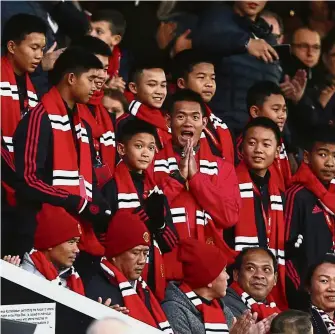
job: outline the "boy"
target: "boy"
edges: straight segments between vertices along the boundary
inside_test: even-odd
[[[41,19],[35,16],[26,14],[19,14],[12,17],[6,22],[2,36],[2,44],[5,54],[1,59],[1,86],[0,90],[1,98],[1,126],[2,138],[12,156],[14,150],[13,141],[13,135],[19,122],[26,111],[36,106],[38,102],[38,97],[31,81],[28,75],[34,72],[41,61],[43,56],[43,51],[46,44],[46,37],[47,26]]]
[[[129,108],[129,114],[125,114],[120,120],[118,124],[119,131],[127,120],[135,117],[145,121],[157,128],[157,140],[156,145],[158,150],[164,147],[165,143],[170,139],[169,129],[167,125],[167,122],[161,110],[167,94],[167,82],[164,70],[161,65],[148,61],[149,62],[135,65],[131,72],[128,86],[129,90],[125,95],[130,103]]]
[[[117,146],[118,152],[122,160],[120,161],[115,170],[114,178],[105,185],[102,190],[103,194],[110,206],[113,214],[120,209],[137,209],[145,222],[154,240],[152,250],[149,257],[149,269],[147,281],[149,285],[156,295],[161,301],[164,297],[165,281],[163,274],[162,260],[160,252],[166,253],[176,246],[177,240],[177,235],[172,222],[167,202],[161,191],[157,192],[157,187],[154,182],[152,177],[147,170],[153,160],[155,152],[155,130],[149,123],[136,119],[130,120],[124,125],[122,133]]]
[[[274,121],[278,126],[282,134],[287,118],[287,109],[284,97],[279,86],[270,81],[260,81],[255,84],[248,90],[247,97],[247,106],[251,119],[258,117],[266,117]],[[281,140],[281,148],[279,157],[275,158],[275,162],[271,167],[272,173],[277,175],[281,190],[285,191],[290,183],[291,175],[291,169],[283,140]],[[242,146],[242,134],[237,140],[237,147],[239,159],[243,161]]]
[[[231,134],[225,123],[220,119],[214,115],[208,105],[212,98],[215,94],[216,88],[214,62],[203,55],[192,50],[187,50],[177,54],[174,60],[177,69],[176,78],[178,89],[189,89],[201,95],[203,100],[206,105],[206,109],[208,121],[206,128],[204,130],[205,138],[211,147],[213,154],[224,157],[228,161],[234,165],[234,147]]]
[[[171,208],[172,218],[181,240],[190,237],[197,240],[202,240],[215,245],[227,252],[227,246],[222,239],[222,230],[235,225],[238,221],[239,216],[240,200],[236,176],[233,165],[213,155],[206,141],[200,141],[200,136],[207,123],[206,108],[200,95],[192,91],[185,89],[179,91],[171,97],[169,108],[169,122],[171,126],[172,137],[163,149],[156,154],[154,165],[154,174],[156,182],[163,190],[168,199]],[[177,260],[177,252],[173,251],[164,256],[167,280],[179,280],[183,278],[181,264]],[[230,260],[234,256],[236,252],[229,252]]]
[[[287,201],[286,232],[287,264],[288,288],[293,291],[288,295],[292,297],[292,308],[296,299],[297,290],[301,287],[303,287],[306,270],[310,265],[316,262],[328,252],[334,252],[335,236],[334,228],[335,220],[335,133],[333,128],[329,126],[316,129],[308,146],[304,153],[304,161],[292,179],[292,185],[286,192]]]
[[[243,132],[243,138],[242,147],[243,159],[236,170],[242,201],[242,208],[240,214],[240,219],[234,228],[235,246],[235,251],[240,251],[245,248],[250,247],[261,247],[268,248],[273,252],[277,259],[279,266],[278,284],[275,289],[274,298],[280,308],[283,305],[278,302],[281,302],[285,299],[284,276],[285,271],[284,242],[284,213],[283,209],[284,199],[284,195],[280,190],[277,179],[270,171],[270,167],[279,155],[280,151],[280,130],[276,123],[265,117],[257,117],[248,123]],[[283,297],[279,297],[281,293]]]
[[[97,177],[98,186],[102,187],[105,182],[112,177],[114,171],[116,151],[114,127],[112,115],[107,112],[102,103],[103,95],[104,97],[103,87],[107,79],[108,63],[108,58],[111,54],[110,49],[106,43],[99,39],[91,36],[85,36],[73,44],[80,47],[94,54],[101,62],[104,68],[98,72],[98,76],[95,81],[95,85],[97,89],[94,94],[87,103],[87,108],[82,108],[81,116],[91,127],[93,136],[94,154],[93,166]]]
[[[22,200],[19,205],[22,212],[28,210],[30,215],[35,216],[42,202],[62,207],[70,213],[79,215],[90,223],[98,223],[108,220],[108,207],[95,187],[95,175],[93,171],[91,151],[92,135],[89,130],[89,126],[80,117],[80,103],[86,104],[96,89],[94,81],[97,77],[98,70],[102,69],[102,63],[93,55],[80,48],[69,48],[62,53],[55,63],[53,75],[53,81],[54,85],[48,93],[44,95],[41,102],[21,120],[14,137],[15,157],[15,167],[18,178],[17,193]],[[95,238],[91,225],[85,223],[84,233],[81,240],[82,248],[94,255],[99,255],[104,251]],[[21,226],[17,228],[18,234],[23,234],[17,237],[21,249],[31,248],[34,228],[34,224],[24,225],[26,219],[22,219]]]
[[[109,88],[115,88],[120,90],[123,92],[125,88],[125,83],[122,77],[119,76],[120,64],[122,55],[120,50],[119,45],[124,35],[126,28],[126,22],[123,16],[120,12],[112,10],[107,10],[105,9],[94,12],[90,18],[91,24],[91,28],[90,35],[94,37],[98,38],[108,44],[112,52],[112,54],[109,58],[108,74],[110,80],[108,84]]]

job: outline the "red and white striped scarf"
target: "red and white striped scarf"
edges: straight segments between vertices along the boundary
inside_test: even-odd
[[[84,296],[85,294],[84,287],[81,279],[79,275],[73,266],[62,271],[63,272],[58,272],[55,267],[51,262],[47,260],[46,256],[40,251],[33,248],[30,252],[29,255],[34,264],[36,268],[46,279],[59,286],[62,285],[60,276],[64,274],[69,271],[66,281],[67,287],[71,290],[75,292]]]
[[[115,164],[116,150],[115,133],[113,124],[111,119],[107,111],[102,104],[102,99],[104,95],[102,91],[94,93],[93,97],[87,103],[94,106],[94,117],[87,106],[82,106],[80,113],[80,117],[86,121],[91,127],[94,140],[94,146],[97,151],[102,164],[108,166],[109,175],[104,175],[105,179],[100,181],[98,170],[104,167],[97,168],[95,169],[99,187],[102,187],[105,182],[109,180],[112,176],[114,172]]]
[[[222,334],[229,333],[229,329],[227,324],[223,310],[218,301],[219,300],[213,299],[210,306],[208,305],[202,302],[202,301],[195,293],[187,284],[183,282],[179,287],[179,288],[188,298],[193,305],[201,312],[206,334],[212,334],[213,332]]]
[[[270,166],[269,170],[273,176],[277,177],[280,190],[285,191],[289,187],[291,180],[292,176],[291,169],[286,150],[283,140],[281,140],[280,154],[279,157],[275,159],[274,163]],[[241,162],[243,158],[242,146],[243,138],[241,134],[236,141],[238,157]]]
[[[329,315],[324,311],[320,309],[313,305],[312,304],[312,309],[316,310],[317,314],[318,313],[322,320],[326,328],[328,333],[331,334],[335,334],[335,324],[334,319],[331,319]]]
[[[270,204],[267,212],[262,209],[264,221],[266,229],[268,247],[276,257],[278,262],[278,282],[276,286],[273,290],[273,296],[279,305],[283,308],[280,302],[285,299],[285,253],[284,249],[285,243],[285,225],[282,199],[279,187],[278,188],[277,179],[270,175],[269,186]],[[235,226],[235,250],[240,251],[245,248],[259,246],[258,234],[257,229],[254,202],[255,193],[259,194],[257,187],[253,183],[246,164],[242,161],[236,169],[242,201],[242,207],[240,211],[240,220]]]
[[[117,187],[118,209],[133,209],[141,206],[141,201],[139,197],[128,168],[122,159],[116,167],[114,177]],[[154,293],[159,300],[163,300],[166,286],[165,271],[162,254],[157,242],[153,239],[152,243],[154,252],[153,256],[154,262],[153,261],[155,282],[155,289]],[[143,171],[145,175],[144,180],[144,192],[143,196],[147,197],[150,193],[154,191],[155,187],[158,188],[148,173]],[[143,271],[142,275],[147,281],[149,268],[147,263]],[[149,260],[149,255],[146,259]]]
[[[92,183],[93,171],[89,139],[84,123],[80,117],[82,105],[77,104],[78,111],[73,114],[73,121],[75,129],[75,139],[71,127],[70,120],[63,100],[57,89],[54,87],[42,97],[41,103],[44,107],[48,115],[51,124],[53,136],[53,178],[52,185],[65,190],[72,194],[79,195],[84,199],[88,201],[92,201]],[[81,221],[81,226],[83,233],[80,242],[80,249],[88,252],[94,255],[103,255],[104,249],[98,241],[95,235],[91,224]],[[77,140],[79,148],[79,152],[77,152],[75,141]],[[41,108],[39,104],[36,108]]]
[[[281,311],[277,306],[271,294],[271,292],[266,298],[266,303],[260,302],[258,302],[242,289],[237,282],[234,281],[230,286],[241,298],[241,299],[246,306],[253,312],[251,313],[257,312],[258,316],[258,321],[260,321],[266,318],[275,313],[281,313]]]
[[[207,116],[209,120],[212,124],[219,138],[219,143],[213,135],[209,129],[205,128],[204,131],[207,135],[211,137],[212,141],[217,148],[221,153],[224,158],[231,163],[234,164],[234,148],[232,138],[229,130],[226,124],[218,117],[213,114],[210,108],[206,105]],[[201,140],[206,140],[206,138],[202,138]]]
[[[172,218],[178,233],[180,240],[191,237],[209,244],[213,244],[222,249],[230,260],[232,261],[237,254],[227,246],[222,237],[222,229],[218,229],[215,225],[211,217],[200,205],[194,198],[185,186],[183,191],[176,197],[172,201],[168,198],[171,210]],[[172,140],[170,140],[164,148],[156,154],[154,165],[154,177],[158,184],[163,184],[166,178],[170,178],[169,174],[178,169],[178,164],[180,160],[180,156],[173,151]],[[200,172],[209,176],[212,182],[215,184],[219,173],[217,161],[217,157],[213,156],[207,141],[201,141],[199,150],[195,156],[195,159]],[[168,280],[179,280],[183,277],[181,264],[177,259],[177,250],[175,249],[163,256],[166,270],[166,276]]]
[[[160,330],[167,334],[173,333],[172,329],[166,317],[166,316],[159,303],[141,276],[136,282],[136,291],[121,271],[104,257],[101,260],[101,267],[113,285],[115,280],[119,286],[123,299],[125,307],[130,310],[129,316],[139,320]],[[148,309],[145,303],[145,299],[144,290],[148,291],[152,314]]]
[[[6,56],[2,56],[1,59],[1,80],[0,85],[1,107],[1,132],[9,152],[13,155],[14,150],[13,141],[13,135],[22,117],[19,98],[18,89],[13,67]],[[38,98],[28,73],[25,74],[26,79],[27,99],[25,102],[25,107],[31,109],[36,106],[38,102]]]

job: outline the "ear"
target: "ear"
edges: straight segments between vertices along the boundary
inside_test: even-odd
[[[274,286],[276,286],[278,278],[278,272],[274,274]]]
[[[208,288],[212,288],[213,286],[212,282],[211,284],[210,282],[207,286]]]
[[[114,46],[118,45],[121,41],[122,39],[121,35],[113,35],[112,40],[112,45]]]
[[[135,82],[129,82],[128,86],[130,91],[134,94],[136,95],[137,93],[137,86]]]
[[[259,115],[260,111],[258,107],[254,105],[250,107],[249,112],[251,117],[253,118],[257,118]]]
[[[16,45],[14,41],[13,40],[9,40],[11,41],[8,41],[7,46],[8,53],[9,53],[13,55],[15,52]]]
[[[185,79],[183,78],[178,78],[177,80],[177,84],[178,88],[183,89],[187,88],[186,87]]]
[[[202,119],[203,129],[207,126],[208,120],[208,119],[205,115]]]
[[[124,144],[120,143],[117,143],[117,151],[121,158],[124,156],[126,152],[125,153],[125,148]]]
[[[166,114],[165,119],[166,117],[166,122],[169,128],[171,128],[171,115],[170,114]]]
[[[67,80],[68,84],[72,86],[73,85],[76,83],[77,79],[76,75],[74,73],[71,73],[67,74]]]
[[[51,248],[46,249],[49,251],[50,251],[53,249]]]
[[[306,150],[304,150],[303,156],[303,160],[306,164],[310,164],[310,153]]]
[[[280,155],[281,146],[277,146],[275,156],[276,159],[278,159]]]
[[[236,283],[237,282],[239,277],[239,273],[238,270],[234,269],[233,272],[233,279]]]

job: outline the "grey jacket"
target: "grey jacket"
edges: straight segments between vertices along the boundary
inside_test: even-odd
[[[196,308],[188,298],[178,287],[176,283],[170,282],[166,290],[165,299],[162,304],[162,307],[173,330],[175,334],[205,334],[205,328],[204,326],[201,312],[196,309]],[[229,329],[232,325],[233,321],[233,315],[229,308],[223,304],[223,311],[225,315]]]
[[[228,287],[226,294],[226,296],[221,299],[227,306],[232,312],[235,317],[237,317],[241,316],[244,311],[248,309],[248,308],[243,302],[240,297],[232,288]]]

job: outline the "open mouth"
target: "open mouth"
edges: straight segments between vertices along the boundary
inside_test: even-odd
[[[332,302],[335,302],[335,296],[329,296],[324,298],[326,298],[326,299]]]
[[[153,97],[153,100],[156,102],[162,102],[163,100],[163,98],[161,97]]]
[[[194,132],[192,131],[182,131],[181,133],[181,137],[186,140],[193,138],[194,134]]]

